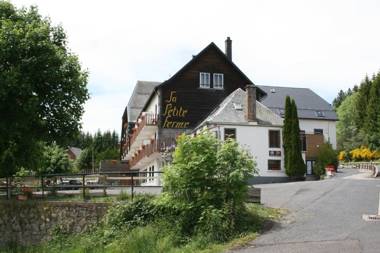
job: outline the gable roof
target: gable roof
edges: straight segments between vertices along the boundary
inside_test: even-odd
[[[141,81],[137,81],[127,106],[128,116],[128,121],[131,122],[135,122],[140,113],[150,97],[154,90],[160,83],[161,82]]]
[[[270,86],[256,85],[266,92],[266,96],[265,96],[259,101],[277,114],[283,117],[283,113],[285,108],[285,100],[287,95],[294,99],[297,106],[298,113],[298,117],[304,119],[332,120],[338,120],[337,116],[331,105],[326,101],[314,92],[308,88],[294,88],[290,87]],[[322,112],[319,117],[317,111]]]
[[[223,100],[223,102],[217,106],[203,122],[196,127],[196,129],[207,123],[231,124],[246,125],[250,124],[245,117],[244,109],[246,106],[246,92],[240,88],[238,88]],[[256,113],[257,121],[258,125],[273,125],[278,126],[283,124],[283,119],[268,108],[264,105],[258,101],[256,101]]]
[[[69,149],[75,156],[77,158],[79,157],[82,151],[82,149],[75,147],[68,147],[68,151]]]
[[[221,49],[213,42],[212,42],[200,52],[196,55],[178,71],[171,77],[167,80],[156,86],[147,100],[145,104],[142,109],[143,111],[147,105],[148,105],[154,94],[157,89],[165,85],[176,78],[177,76],[183,72],[203,55],[208,51],[212,49],[215,49],[218,54],[227,62],[227,64],[231,65],[233,69],[237,71],[245,80],[246,78],[246,84],[254,84],[233,62],[233,61],[229,59]],[[259,97],[262,97],[266,95],[265,91],[264,91],[258,87],[257,86],[257,91],[259,95]]]

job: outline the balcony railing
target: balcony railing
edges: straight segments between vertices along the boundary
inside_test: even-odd
[[[129,164],[130,168],[131,168],[137,164],[143,159],[145,158],[149,158],[152,154],[157,153],[165,152],[166,151],[170,151],[174,150],[175,146],[175,138],[168,138],[164,139],[159,142],[155,139],[150,141],[150,143],[141,146],[141,148],[135,152],[131,159],[129,160]]]
[[[158,122],[158,118],[157,114],[143,112],[139,118],[137,120],[135,126],[132,130],[132,132],[129,139],[129,145],[132,145],[142,130],[143,130],[145,126],[156,126]]]

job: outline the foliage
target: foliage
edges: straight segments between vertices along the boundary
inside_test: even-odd
[[[40,174],[46,174],[63,173],[71,171],[72,165],[66,152],[63,148],[59,147],[56,143],[51,145],[46,145],[43,150],[41,161],[41,166],[38,168],[37,173]]]
[[[362,147],[351,150],[349,153],[351,156],[352,160],[357,161],[370,161],[378,159],[380,159],[380,151],[375,150],[373,151],[368,148],[364,146],[362,146]]]
[[[123,202],[118,203],[112,208],[108,211],[106,222],[108,226],[112,228],[112,230],[118,230],[122,228],[128,229],[132,229],[138,226],[145,226],[156,218],[158,214],[157,212],[158,210],[149,197],[144,196],[136,199],[132,202],[123,203]]]
[[[336,168],[338,165],[338,159],[336,151],[333,149],[331,144],[329,143],[325,143],[321,145],[320,146],[318,150],[317,157],[315,165],[314,174],[320,176],[325,174],[325,170],[326,166],[331,164],[335,166]]]
[[[358,114],[356,105],[359,98],[359,93],[355,93],[346,98],[341,104],[337,110],[337,113],[339,120],[337,123],[337,143],[338,149],[343,150],[350,150],[358,146],[360,146],[363,140],[362,133],[360,133],[356,123],[355,115]]]
[[[338,109],[344,100],[351,95],[352,95],[352,90],[350,88],[346,91],[348,92],[344,92],[343,90],[340,90],[336,98],[334,99],[332,104],[333,104],[334,109]]]
[[[77,234],[68,234],[63,231],[56,229],[52,240],[40,245],[24,248],[20,246],[14,245],[4,248],[0,248],[1,253],[19,252],[38,253],[55,253],[62,252],[69,253],[86,252],[101,253],[148,252],[177,253],[190,253],[197,252],[210,253],[225,252],[229,249],[238,247],[254,239],[261,230],[264,223],[270,220],[276,220],[280,217],[282,212],[277,209],[273,209],[254,204],[248,204],[241,223],[244,224],[244,232],[228,243],[216,244],[205,236],[200,234],[183,241],[178,241],[177,233],[172,227],[170,223],[164,222],[154,222],[144,226],[139,226],[132,229],[120,228],[114,232],[113,237],[109,237],[109,227],[106,222],[100,225],[88,232]],[[116,214],[111,210],[115,207],[111,207],[109,214]],[[210,216],[219,216],[214,213]],[[214,222],[214,226],[220,226]]]
[[[76,159],[75,166],[76,168],[81,171],[88,170],[92,169],[93,165],[93,155],[92,153],[93,151],[89,149],[84,149],[80,154],[79,158]]]
[[[193,234],[197,225],[205,210],[214,208],[216,213],[228,206],[228,219],[233,225],[239,212],[242,208],[247,192],[247,181],[256,171],[256,165],[252,158],[246,151],[242,150],[234,140],[230,139],[222,143],[209,133],[205,132],[193,137],[182,134],[177,140],[177,146],[173,158],[173,163],[164,168],[164,191],[163,201],[166,206],[170,206],[175,211],[177,223],[183,234]]]
[[[306,166],[302,157],[301,146],[300,132],[298,115],[295,101],[291,99],[287,95],[285,103],[285,114],[284,125],[283,138],[285,158],[285,170],[287,175],[291,177],[303,177],[306,171]]]
[[[284,158],[284,164],[287,175],[289,175],[291,168],[289,162],[288,164],[289,155],[289,151],[291,146],[292,126],[292,103],[291,98],[287,95],[285,102],[285,113],[284,117],[283,134],[283,138]]]
[[[380,150],[380,106],[379,108],[380,100],[380,72],[370,78],[367,75],[358,88],[354,89],[352,93],[347,95],[337,110],[339,121],[337,125],[337,131],[338,149],[343,150],[351,150],[364,145],[368,147],[372,150]]]
[[[24,9],[16,9],[10,2],[0,0],[0,108],[1,119],[0,124],[0,168],[1,174],[13,175],[19,167],[38,169],[41,152],[40,142],[46,142],[51,143],[55,141],[59,144],[63,144],[80,129],[80,119],[83,113],[83,105],[89,96],[86,86],[87,80],[87,73],[81,69],[78,58],[68,49],[66,36],[61,26],[52,26],[49,19],[41,17],[36,8]]]
[[[69,146],[77,147],[88,151],[84,154],[82,159],[87,161],[83,163],[79,163],[79,167],[78,169],[82,170],[87,168],[92,168],[92,154],[94,157],[94,165],[96,166],[103,160],[108,160],[119,159],[120,154],[119,145],[119,139],[118,135],[114,130],[113,132],[109,131],[101,132],[100,130],[94,134],[86,133],[81,132],[73,138],[69,144]]]

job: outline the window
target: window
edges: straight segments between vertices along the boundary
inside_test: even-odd
[[[300,133],[301,145],[301,149],[302,151],[306,151],[306,136],[305,131],[301,130]]]
[[[150,166],[148,169],[148,173],[149,171],[148,176],[148,182],[154,181],[154,172],[153,174],[154,170],[154,166]]]
[[[325,117],[325,115],[323,111],[316,111],[317,118],[318,117]]]
[[[323,134],[323,129],[314,129],[314,134]]]
[[[210,73],[200,72],[200,88],[210,88]]]
[[[213,88],[218,89],[223,89],[224,85],[224,75],[219,73],[214,73],[213,76]]]
[[[272,148],[280,148],[280,131],[278,130],[269,130],[269,147]]]
[[[224,131],[224,140],[226,140],[230,138],[232,139],[236,139],[236,129],[234,128],[225,128]]]
[[[281,170],[281,160],[268,160],[268,170]]]

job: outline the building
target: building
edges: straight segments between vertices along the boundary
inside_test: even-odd
[[[280,104],[281,97],[287,94],[287,88],[263,86],[257,86],[232,62],[232,42],[228,37],[225,43],[225,54],[214,43],[210,44],[198,54],[194,56],[188,63],[169,79],[163,82],[152,82],[138,81],[122,117],[121,146],[121,159],[128,161],[130,170],[146,171],[149,177],[144,184],[159,184],[159,177],[155,177],[151,172],[159,171],[169,158],[166,154],[170,153],[175,146],[176,137],[183,132],[189,133],[204,126],[212,126],[207,119],[211,119],[221,106],[231,100],[242,98],[246,87],[253,87],[253,91],[251,100],[258,102],[255,111],[249,111],[256,118],[256,110],[259,121],[251,123],[261,127],[261,123],[267,123],[281,135],[283,105],[285,100]],[[319,107],[322,103],[315,107],[313,103],[309,109],[306,105],[305,110],[312,110],[316,113],[320,112],[325,117],[305,119],[305,141],[314,140],[313,137],[307,138],[308,135],[316,136],[311,130],[317,129],[318,143],[322,143],[324,134],[331,142],[335,142],[335,126],[336,114],[329,116],[332,111],[331,106],[322,99],[323,103],[327,107]],[[243,119],[240,112],[235,111],[227,117],[237,117],[235,123]],[[281,160],[283,155],[280,143],[274,154]],[[302,101],[302,94],[295,92],[294,97],[298,106],[298,101]],[[234,135],[238,136],[245,133],[237,129]],[[326,120],[331,121],[326,130],[324,123]],[[226,118],[224,123],[229,124],[234,122],[226,122],[231,119]],[[304,89],[311,92],[313,96],[319,97],[310,90]],[[239,107],[238,102],[231,106]],[[291,87],[290,91],[296,90]],[[261,153],[258,157],[262,157]]]
[[[222,140],[229,138],[235,139],[241,146],[252,154],[257,164],[259,175],[251,183],[277,182],[286,180],[284,164],[284,153],[282,139],[282,134],[284,110],[284,106],[273,102],[283,96],[284,102],[286,95],[292,95],[296,102],[308,98],[315,103],[312,113],[300,103],[298,108],[300,127],[301,131],[300,135],[302,143],[303,157],[307,165],[307,174],[312,174],[313,167],[319,145],[326,141],[330,141],[335,148],[336,145],[335,134],[335,127],[336,117],[331,108],[324,107],[326,102],[308,89],[293,88],[281,87],[273,87],[261,101],[255,100],[256,86],[266,90],[265,86],[258,86],[248,85],[245,90],[238,89],[232,93],[201,123],[193,130],[196,132],[206,129],[215,134],[216,137]],[[271,95],[277,96],[274,100],[270,98]],[[291,94],[296,89],[296,94]],[[275,95],[277,91],[280,93]]]
[[[67,153],[70,160],[74,160],[78,159],[82,151],[82,149],[75,147],[68,147],[67,149]]]

